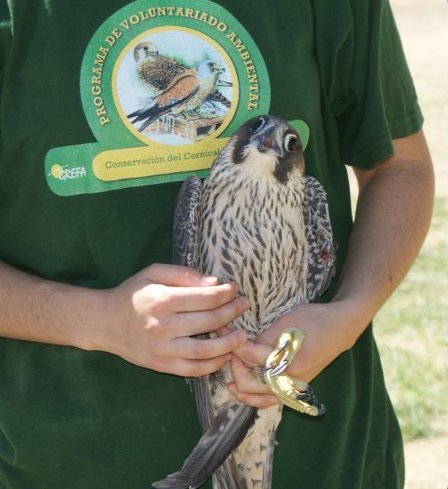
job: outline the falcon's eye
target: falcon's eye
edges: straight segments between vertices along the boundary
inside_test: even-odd
[[[266,122],[266,121],[263,117],[259,117],[255,122],[250,129],[250,131],[252,134],[256,134],[265,126]]]
[[[287,134],[284,141],[284,147],[287,152],[292,152],[296,150],[298,146],[298,137],[294,134]]]

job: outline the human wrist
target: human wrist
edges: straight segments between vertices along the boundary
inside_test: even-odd
[[[344,336],[345,350],[351,349],[371,321],[373,314],[370,305],[364,301],[359,297],[355,295],[347,295],[337,293],[330,304],[333,310],[332,315],[335,319],[335,323],[339,323]]]
[[[77,292],[77,301],[80,306],[78,309],[78,315],[74,327],[74,346],[87,351],[99,351],[112,352],[109,345],[110,341],[110,337],[114,330],[113,326],[117,319],[113,306],[113,300],[111,290],[107,289],[94,289],[80,288]]]

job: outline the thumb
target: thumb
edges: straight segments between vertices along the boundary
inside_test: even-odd
[[[211,286],[218,285],[218,278],[206,275],[194,269],[177,265],[163,264],[152,264],[141,272],[144,277],[152,282],[168,286],[192,287],[205,286]]]
[[[251,341],[246,341],[234,351],[234,354],[240,358],[245,364],[251,366],[256,367],[265,365],[268,357],[272,351],[272,347],[264,344],[258,343]]]

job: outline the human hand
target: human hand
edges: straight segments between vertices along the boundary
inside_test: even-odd
[[[138,273],[116,288],[104,291],[102,312],[103,324],[94,348],[115,354],[134,364],[157,371],[191,377],[206,375],[219,369],[230,359],[232,352],[246,341],[245,334],[237,331],[212,339],[193,338],[190,336],[216,331],[223,327],[242,314],[248,307],[247,299],[238,295],[238,287],[234,284],[217,285],[217,280],[212,277],[206,277],[192,269],[171,265],[154,264]]]
[[[286,373],[292,377],[309,383],[336,358],[343,352],[352,347],[356,339],[352,337],[349,326],[351,320],[347,310],[342,303],[330,303],[328,304],[306,304],[299,306],[289,313],[283,316],[253,342],[248,341],[237,350],[232,360],[232,366],[235,381],[227,387],[241,402],[260,408],[264,408],[278,402],[267,386],[253,375],[250,368],[257,367],[264,367],[267,357],[272,351],[280,334],[285,328],[292,327],[299,328],[304,334],[304,341],[300,350],[291,364]]]

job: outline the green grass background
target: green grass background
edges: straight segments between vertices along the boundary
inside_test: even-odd
[[[430,233],[412,269],[399,288],[374,320],[375,332],[382,358],[386,379],[391,397],[401,424],[405,439],[429,437],[446,433],[448,413],[448,365],[447,332],[448,290],[447,247],[446,225],[448,213],[447,198],[437,197],[435,204],[434,215]]]

